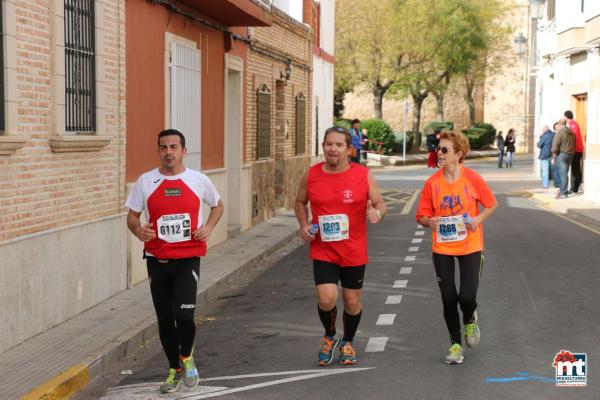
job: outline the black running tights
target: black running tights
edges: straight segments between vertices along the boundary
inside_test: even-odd
[[[476,298],[484,258],[481,251],[461,256],[453,256],[433,253],[433,261],[442,298],[445,319],[450,336],[451,342],[461,344],[461,327],[458,309],[459,304],[463,314],[463,323],[470,323],[477,305]],[[460,291],[457,291],[455,280],[455,258],[458,259],[460,274]]]
[[[159,260],[153,257],[147,257],[147,266],[151,292],[158,323],[160,340],[171,367],[175,369],[180,368],[179,356],[189,356],[192,351],[196,328],[194,318],[200,261],[199,257],[183,259]]]

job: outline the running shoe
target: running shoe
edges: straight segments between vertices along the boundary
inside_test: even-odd
[[[181,382],[182,376],[182,370],[177,371],[177,370],[171,368],[165,381],[160,387],[159,390],[161,394],[173,393],[177,391]]]
[[[341,343],[339,360],[341,364],[345,365],[349,365],[356,364],[357,361],[356,356],[356,352],[352,345],[352,343],[348,341],[342,341]]]
[[[334,356],[334,352],[336,348],[340,343],[340,339],[335,337],[331,338],[327,336],[323,336],[321,343],[321,348],[318,354],[317,362],[321,366],[327,366],[331,364],[333,360]]]
[[[457,343],[455,343],[451,345],[445,358],[445,362],[448,364],[459,364],[463,363],[464,358],[463,354],[463,350],[461,345]]]
[[[186,358],[181,357],[181,361],[183,365],[183,383],[188,387],[193,387],[198,384],[199,379],[199,375],[193,360],[193,356],[191,355]]]
[[[477,323],[478,319],[476,310],[473,315],[472,322],[464,325],[464,334],[466,345],[471,348],[476,347],[479,342],[480,338],[480,330]]]

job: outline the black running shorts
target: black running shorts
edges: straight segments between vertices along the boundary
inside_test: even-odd
[[[338,284],[340,281],[343,288],[354,289],[362,289],[365,271],[365,265],[342,267],[336,264],[324,261],[317,260],[313,260],[313,268],[315,283],[316,285],[325,284]]]

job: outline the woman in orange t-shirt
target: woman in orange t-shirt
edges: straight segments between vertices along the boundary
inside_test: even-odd
[[[440,137],[440,142],[436,149],[441,169],[430,177],[423,188],[417,211],[416,219],[422,226],[432,228],[432,243],[433,261],[444,307],[444,314],[451,341],[451,345],[445,359],[448,364],[458,364],[463,362],[463,355],[460,320],[458,309],[459,303],[463,314],[465,341],[468,347],[474,347],[479,343],[480,332],[477,322],[476,297],[483,260],[483,237],[482,222],[492,214],[497,206],[495,197],[481,176],[471,169],[464,167],[463,161],[470,148],[468,140],[462,133],[443,132]],[[457,292],[455,281],[455,258],[458,259],[460,274],[460,292]],[[479,206],[484,208],[480,214]]]

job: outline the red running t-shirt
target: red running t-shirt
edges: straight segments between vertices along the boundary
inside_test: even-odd
[[[312,217],[312,222],[320,225],[315,240],[310,243],[310,259],[334,263],[342,267],[365,265],[368,261],[367,244],[366,210],[369,190],[368,168],[351,162],[349,170],[339,173],[328,173],[323,170],[324,163],[320,163],[311,167],[308,174],[307,189]]]
[[[492,208],[496,202],[495,197],[481,176],[463,165],[460,178],[456,182],[448,183],[443,176],[443,168],[431,176],[426,182],[421,195],[415,220],[419,221],[423,216],[430,217],[438,217],[461,216],[466,212],[472,217],[480,214],[478,204],[486,208]],[[474,231],[467,231],[466,237],[462,240],[450,242],[438,242],[435,229],[432,234],[432,251],[439,254],[452,255],[464,255],[483,250],[484,246],[483,235],[483,227],[481,223]]]
[[[146,255],[162,259],[178,259],[202,256],[206,255],[207,247],[205,241],[198,241],[193,238],[192,232],[202,226],[202,199],[210,207],[216,207],[220,199],[219,194],[210,180],[203,174],[197,171],[189,169],[182,173],[174,176],[167,176],[160,173],[158,168],[142,175],[137,181],[124,206],[135,212],[144,212],[147,219],[158,237],[143,244]]]

